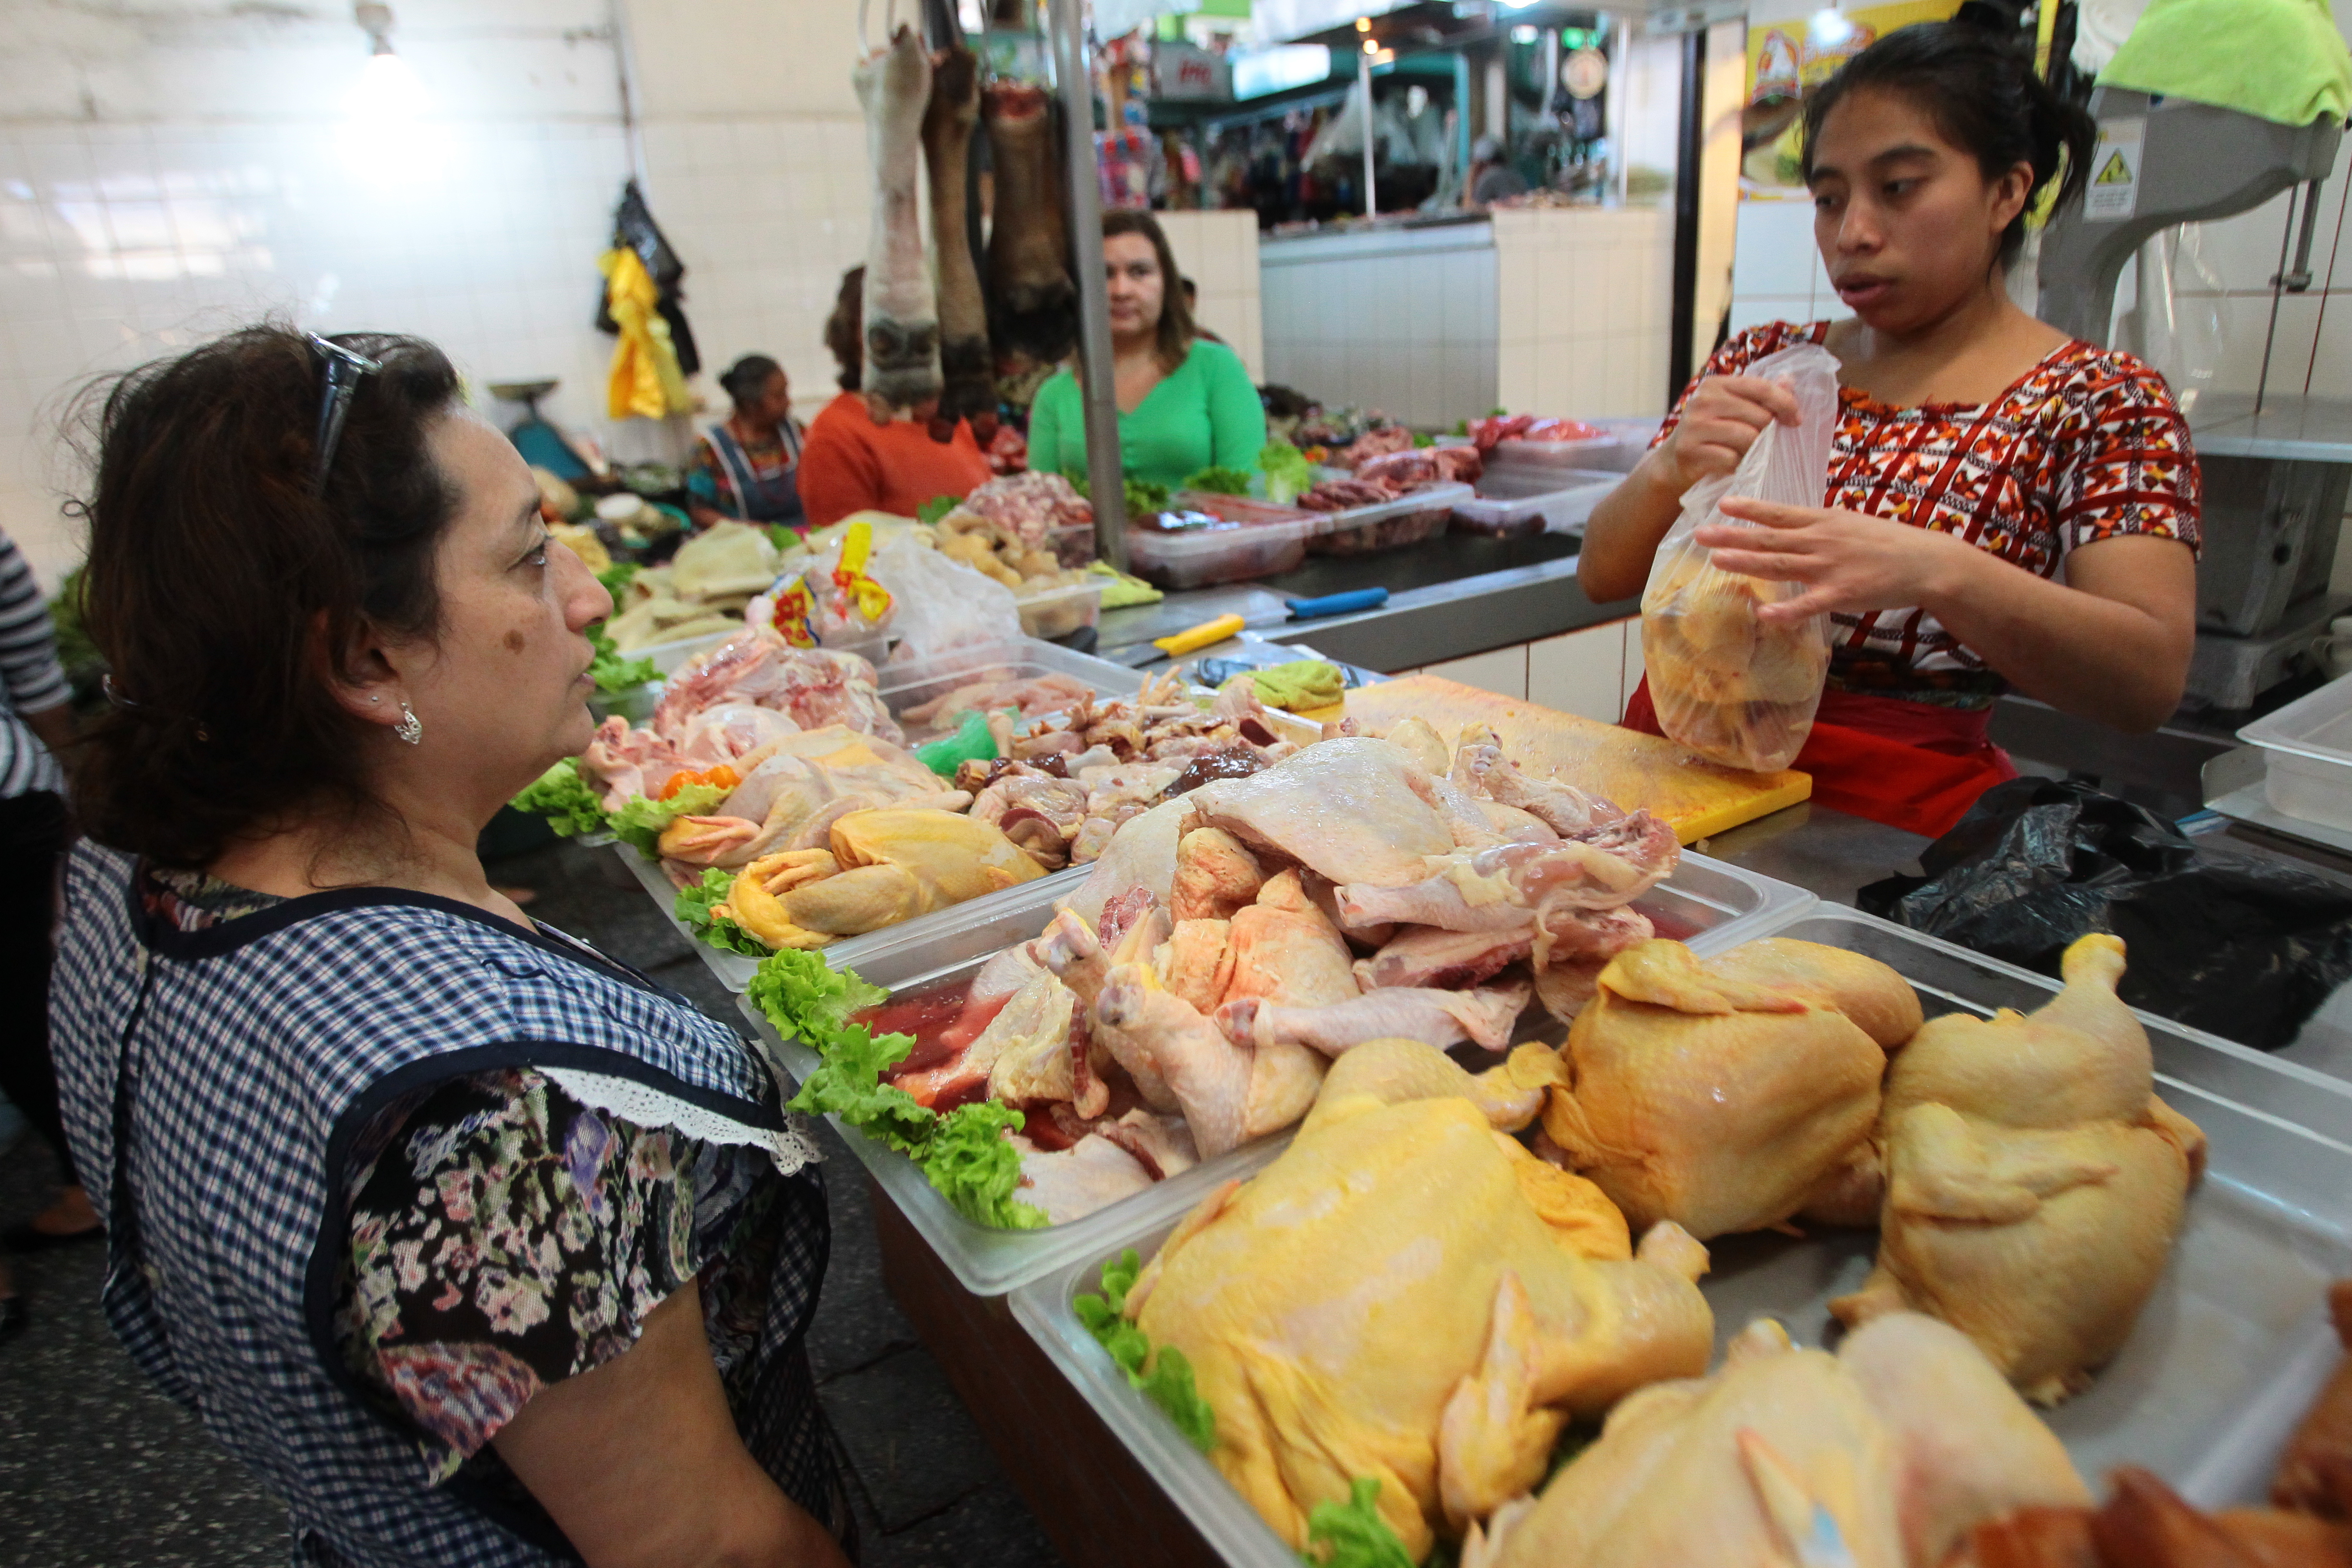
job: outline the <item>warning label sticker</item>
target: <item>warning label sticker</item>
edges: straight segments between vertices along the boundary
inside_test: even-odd
[[[2092,178],[2084,197],[2084,216],[2090,221],[2117,221],[2132,217],[2136,212],[2146,121],[2143,116],[2100,121],[2091,162]]]

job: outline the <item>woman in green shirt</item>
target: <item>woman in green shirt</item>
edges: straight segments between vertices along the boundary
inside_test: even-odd
[[[1167,238],[1149,212],[1117,209],[1103,215],[1103,239],[1123,469],[1129,478],[1173,488],[1208,466],[1253,470],[1267,437],[1263,405],[1245,368],[1229,347],[1200,337],[1177,286],[1179,275]],[[1030,467],[1045,472],[1084,472],[1087,465],[1081,392],[1073,371],[1066,367],[1045,384],[1034,397],[1028,437]]]

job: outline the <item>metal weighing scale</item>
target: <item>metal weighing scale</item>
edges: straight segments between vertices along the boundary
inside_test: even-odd
[[[2349,602],[2327,592],[2352,478],[2352,403],[2264,392],[2200,399],[2189,418],[2204,479],[2204,549],[2199,570],[2199,632],[2187,688],[2191,700],[2216,709],[2241,711],[2308,660],[2311,645]],[[2319,185],[2332,170],[2343,131],[2330,121],[2293,128],[2223,108],[2110,88],[2095,92],[2089,107],[2100,128],[2086,200],[2048,226],[2040,254],[2040,317],[2079,339],[2105,343],[2120,271],[2147,240],[2178,224],[2224,217],[2255,208],[2281,192],[2302,186],[2300,235],[2293,267],[2273,279],[2273,333],[2279,294],[2306,289]]]

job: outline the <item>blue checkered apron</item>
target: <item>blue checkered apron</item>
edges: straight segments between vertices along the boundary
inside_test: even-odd
[[[674,994],[566,940],[519,929],[457,901],[378,889],[313,894],[193,933],[147,915],[128,857],[85,843],[73,855],[50,1009],[65,1120],[76,1161],[110,1212],[105,1311],[142,1370],[287,1500],[297,1563],[534,1565],[578,1561],[544,1519],[496,1518],[458,1486],[430,1487],[413,1435],[363,1394],[336,1348],[333,1321],[346,1229],[343,1186],[354,1139],[390,1100],[460,1074],[520,1066],[573,1068],[630,1079],[756,1129],[783,1124],[773,1079],[743,1039]],[[761,1343],[799,1345],[824,1265],[822,1196],[812,1169],[815,1231],[786,1244]]]

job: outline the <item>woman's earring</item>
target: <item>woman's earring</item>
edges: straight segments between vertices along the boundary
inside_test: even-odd
[[[403,719],[394,731],[398,739],[410,745],[420,745],[423,733],[423,723],[407,701],[404,700],[400,704]]]

